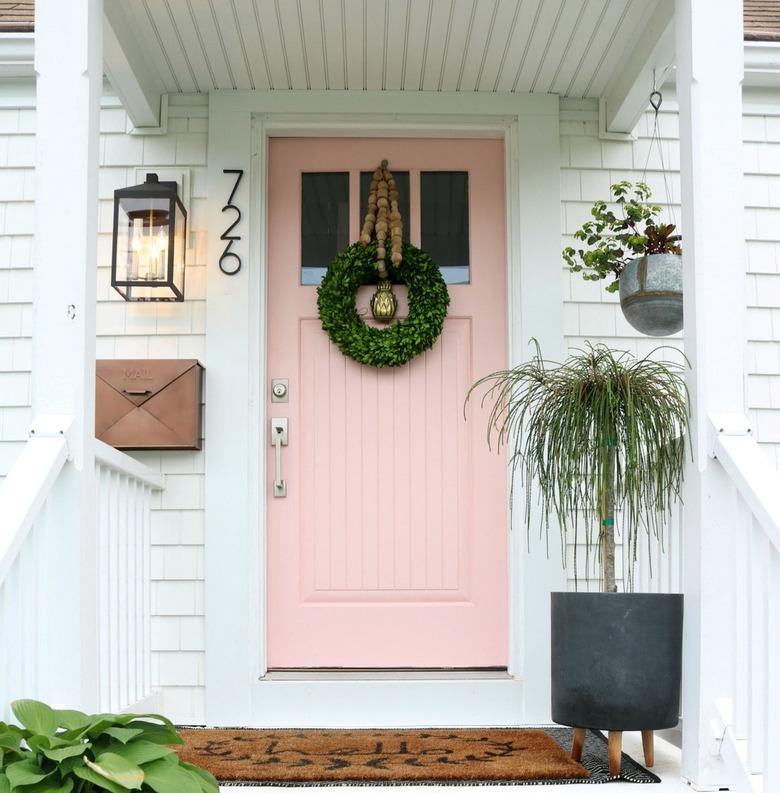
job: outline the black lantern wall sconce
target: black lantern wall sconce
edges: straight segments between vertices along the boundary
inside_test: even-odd
[[[185,258],[187,235],[187,212],[179,196],[176,182],[160,182],[156,173],[148,173],[144,184],[114,190],[113,236],[111,285],[126,301],[156,301],[179,302],[184,301]]]

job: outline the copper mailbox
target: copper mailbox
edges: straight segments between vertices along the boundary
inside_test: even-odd
[[[164,359],[160,360],[98,360],[96,370],[96,438],[118,449],[130,450],[151,449],[201,449],[202,367],[197,360]]]

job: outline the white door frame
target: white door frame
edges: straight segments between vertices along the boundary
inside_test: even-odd
[[[266,374],[265,349],[267,174],[268,139],[275,136],[494,137],[505,141],[506,174],[507,280],[509,359],[515,363],[527,358],[530,337],[537,337],[550,358],[563,353],[561,277],[558,106],[557,97],[524,95],[337,92],[217,92],[210,94],[208,174],[209,213],[206,384],[206,720],[213,725],[294,726],[434,726],[539,723],[549,722],[549,592],[566,584],[560,560],[547,559],[541,546],[528,555],[519,509],[515,509],[509,547],[509,666],[507,675],[387,676],[266,676],[265,511]],[[225,245],[218,236],[233,220],[222,212],[235,177],[223,174],[224,168],[243,169],[246,175],[233,201],[242,211],[242,222],[232,231],[242,237],[231,249],[242,257],[242,270],[234,277],[225,276],[216,265]]]

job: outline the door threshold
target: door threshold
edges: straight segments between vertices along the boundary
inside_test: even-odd
[[[505,668],[492,667],[476,669],[408,669],[404,668],[390,669],[353,669],[337,668],[293,669],[283,668],[270,670],[259,680],[264,681],[302,680],[307,681],[329,680],[346,681],[401,680],[506,680],[512,677]]]

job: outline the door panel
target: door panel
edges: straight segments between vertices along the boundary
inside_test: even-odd
[[[267,403],[268,416],[289,418],[289,445],[282,449],[282,473],[287,481],[287,497],[273,498],[274,451],[268,446],[268,660],[270,668],[504,667],[507,657],[506,460],[485,447],[485,411],[471,403],[464,421],[462,400],[474,379],[506,365],[506,315],[503,144],[493,140],[454,140],[272,139],[269,152],[268,295],[268,377],[290,379],[288,403]],[[349,173],[348,220],[341,199],[323,196],[320,213],[307,191],[306,216],[319,218],[336,239],[348,227],[350,240],[358,237],[360,218],[360,171],[371,170],[385,157],[393,170],[409,172],[409,217],[404,217],[413,244],[419,245],[422,225],[433,229],[431,214],[421,224],[420,173],[464,171],[468,186],[468,265],[453,268],[464,282],[450,285],[451,305],[442,336],[431,350],[396,369],[367,368],[343,356],[321,329],[316,310],[316,286],[300,282],[316,280],[316,267],[301,273],[303,183],[312,172]],[[443,190],[427,211],[441,215],[445,235],[450,216],[463,218],[463,204]],[[370,286],[360,289],[356,303],[369,314]],[[406,301],[401,293],[399,316],[405,316]]]

